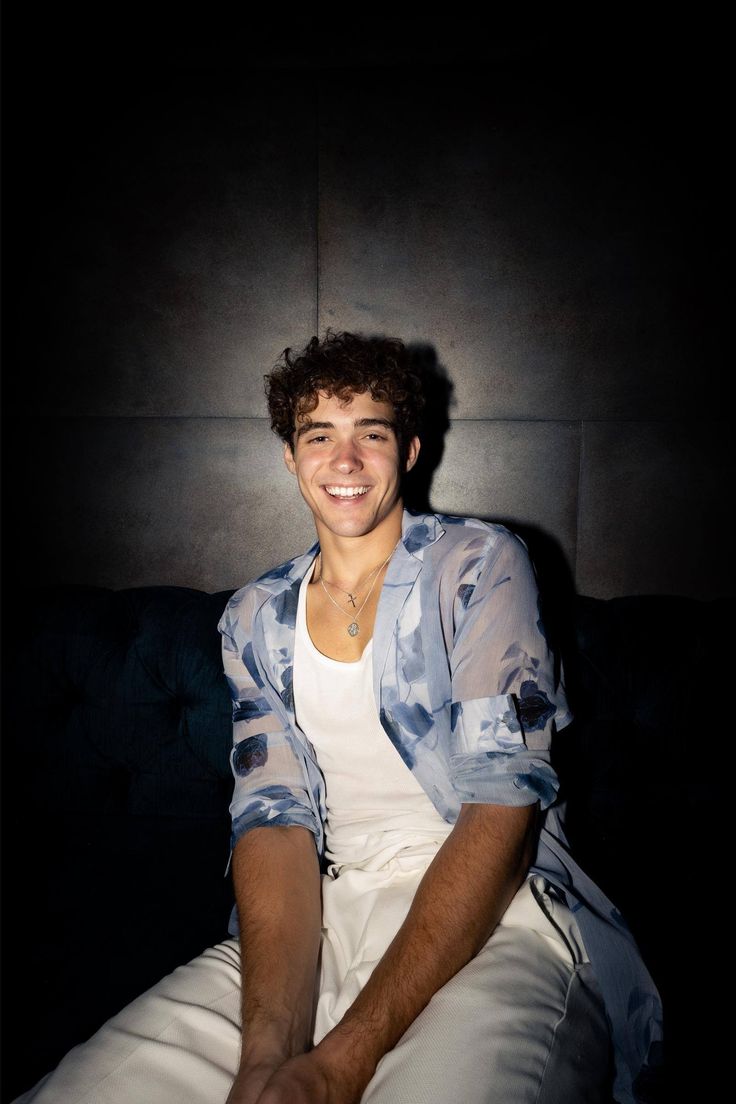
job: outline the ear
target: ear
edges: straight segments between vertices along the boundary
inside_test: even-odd
[[[284,454],[284,461],[287,468],[293,476],[296,472],[296,468],[292,446],[287,441],[284,445],[283,456]]]
[[[407,456],[405,470],[407,472],[414,466],[418,457],[420,451],[421,445],[419,438],[415,436],[410,442],[407,451]]]

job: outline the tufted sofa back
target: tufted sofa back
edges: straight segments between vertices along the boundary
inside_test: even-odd
[[[93,1032],[101,1022],[165,974],[225,936],[233,896],[225,873],[229,844],[231,714],[216,625],[231,591],[215,594],[164,586],[115,591],[79,585],[37,589],[24,607],[15,601],[6,617],[4,637],[4,771],[5,947],[25,947],[32,938],[33,955],[16,974],[12,959],[5,958],[5,993],[14,1015],[5,1019],[5,1100],[52,1067],[70,1047]]]
[[[222,672],[217,621],[230,593],[208,594],[189,589],[163,586],[116,591],[82,587],[48,588],[29,616],[22,664],[17,664],[16,681],[21,716],[33,701],[33,718],[26,713],[24,728],[33,732],[33,743],[20,746],[32,763],[54,765],[54,770],[35,770],[34,800],[50,813],[223,819],[229,800],[230,703]]]

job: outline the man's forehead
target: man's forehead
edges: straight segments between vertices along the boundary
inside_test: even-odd
[[[298,411],[295,420],[298,426],[308,425],[318,421],[339,424],[353,423],[372,417],[393,423],[394,415],[393,405],[389,402],[374,400],[369,392],[352,393],[345,399],[341,399],[334,395],[329,396],[321,392],[318,396],[318,402],[315,408],[309,411]]]

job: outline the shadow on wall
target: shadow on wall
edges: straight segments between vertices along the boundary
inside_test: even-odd
[[[450,412],[455,402],[454,385],[445,367],[440,363],[434,345],[417,343],[408,345],[414,370],[422,381],[426,403],[422,423],[422,447],[416,465],[404,479],[404,502],[410,510],[432,513],[431,489],[434,476],[442,461],[446,435],[450,427]],[[523,525],[514,520],[498,516],[488,517],[476,515],[482,520],[503,524],[522,539],[528,548],[538,579],[547,637],[556,655],[568,655],[573,644],[573,603],[576,591],[573,573],[560,544],[554,537],[533,525]]]
[[[439,362],[436,351],[431,344],[408,344],[412,368],[422,382],[425,403],[420,434],[422,445],[415,467],[405,476],[403,491],[405,505],[411,510],[418,512],[431,512],[430,494],[433,478],[442,461],[445,445],[445,438],[450,426],[450,410],[454,403],[454,386],[445,367]]]

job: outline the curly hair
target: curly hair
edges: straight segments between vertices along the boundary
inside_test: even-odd
[[[288,347],[272,371],[264,377],[272,428],[283,441],[293,446],[297,420],[316,409],[320,392],[348,403],[353,395],[369,391],[374,401],[392,403],[399,446],[404,453],[414,436],[419,434],[424,400],[421,376],[412,366],[410,354],[402,340],[385,337],[367,337],[347,332],[337,333],[327,330],[323,341],[313,336],[302,353],[294,355]]]

